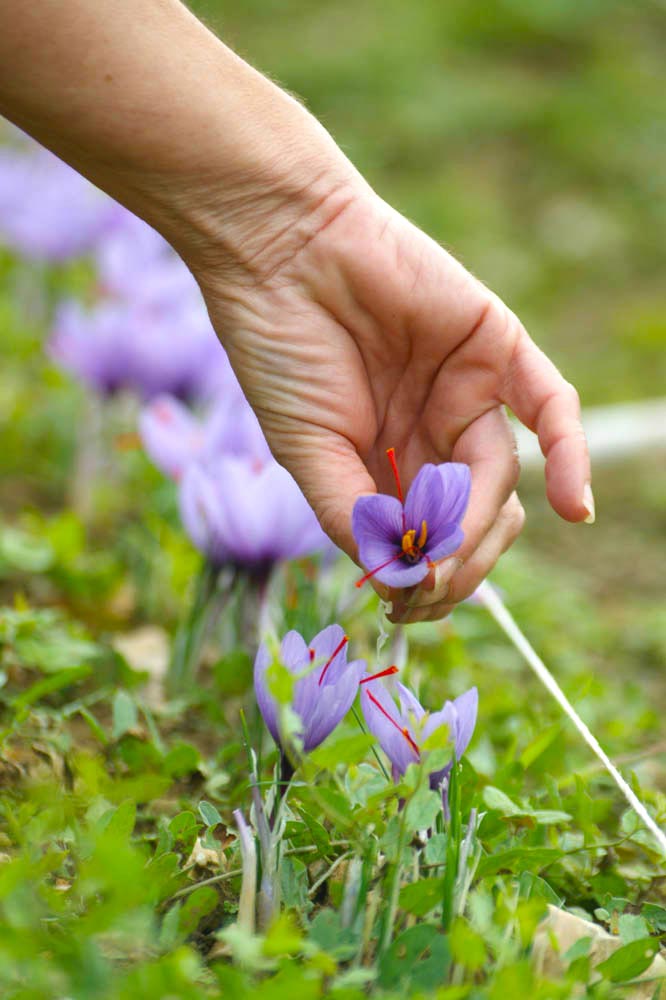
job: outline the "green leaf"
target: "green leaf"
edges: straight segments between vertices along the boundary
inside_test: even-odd
[[[282,913],[272,923],[267,932],[263,947],[263,953],[270,957],[296,953],[301,950],[303,935],[290,914]]]
[[[487,957],[485,945],[482,937],[462,918],[458,918],[453,922],[450,932],[450,944],[453,960],[461,965],[472,973],[476,972],[484,966]]]
[[[504,816],[515,816],[524,815],[524,810],[511,800],[504,792],[499,789],[489,785],[483,790],[483,801],[488,808],[498,811]]]
[[[204,800],[199,803],[198,810],[202,818],[208,827],[214,827],[223,822],[219,813],[215,806]]]
[[[496,874],[501,871],[518,872],[539,870],[563,857],[564,852],[556,848],[528,847],[516,847],[495,853],[482,858],[479,863],[477,870],[478,878]]]
[[[138,715],[136,705],[131,695],[127,692],[121,689],[116,692],[113,701],[112,712],[113,716],[112,731],[113,738],[117,740],[126,733],[136,728],[138,724]]]
[[[173,838],[175,844],[182,844],[183,853],[190,854],[199,831],[199,824],[194,814],[190,811],[184,811],[175,815],[169,824],[169,831]]]
[[[597,972],[612,982],[625,982],[637,977],[650,966],[659,949],[659,941],[652,938],[647,938],[640,940],[635,940],[621,947],[607,959],[595,967]]]
[[[381,987],[399,992],[407,986],[413,989],[431,990],[445,982],[451,959],[451,955],[447,939],[434,924],[422,923],[410,928],[398,936],[380,960],[378,982]]]
[[[194,773],[197,769],[200,763],[200,756],[198,750],[190,744],[186,743],[178,743],[164,756],[163,767],[164,771],[172,777],[177,778]]]
[[[576,940],[565,953],[563,957],[568,964],[588,955],[593,941],[593,936],[585,936]]]
[[[654,930],[659,931],[666,931],[666,908],[657,904],[649,903],[645,903],[642,909],[642,914]]]
[[[404,886],[400,891],[399,900],[400,907],[410,913],[420,917],[424,916],[441,903],[444,886],[444,876],[425,878]]]
[[[621,915],[618,922],[619,935],[622,941],[625,945],[633,941],[644,939],[650,937],[650,931],[644,917],[628,913]]]
[[[182,908],[179,923],[179,927],[184,936],[188,936],[196,930],[202,920],[214,911],[220,902],[220,898],[213,886],[201,886],[188,896]]]
[[[100,832],[104,832],[120,841],[125,842],[129,841],[136,822],[136,804],[132,799],[127,799],[116,808],[108,810],[97,820],[96,829]]]
[[[519,880],[519,889],[521,897],[527,899],[538,897],[545,900],[558,908],[564,903],[564,899],[558,896],[547,881],[539,876],[530,871],[523,871]]]
[[[90,675],[92,668],[86,665],[82,665],[67,669],[45,678],[32,685],[13,700],[12,705],[15,709],[33,704],[48,695],[72,685]]]
[[[441,793],[430,789],[427,785],[422,785],[409,800],[406,807],[405,822],[410,830],[423,830],[431,828],[434,824],[436,816],[442,811],[442,802]]]
[[[371,734],[363,733],[357,733],[352,736],[346,736],[340,739],[329,739],[322,745],[309,754],[309,759],[315,767],[324,770],[334,771],[338,765],[349,765],[359,763],[365,760],[371,748],[375,742],[374,738]]]
[[[344,961],[353,957],[357,952],[359,945],[359,939],[357,933],[350,927],[342,927],[340,921],[340,915],[338,911],[327,908],[319,911],[310,924],[309,939],[338,961]]]

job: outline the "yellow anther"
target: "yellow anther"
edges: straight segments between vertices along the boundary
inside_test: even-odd
[[[414,547],[414,542],[416,533],[415,529],[409,529],[404,534],[402,538],[402,549],[405,554],[412,554]]]
[[[417,545],[419,549],[422,549],[426,542],[427,536],[427,525],[425,520],[423,520],[421,525],[421,529],[418,540]]]

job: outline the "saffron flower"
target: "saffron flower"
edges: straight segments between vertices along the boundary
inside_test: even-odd
[[[320,527],[315,515],[292,476],[272,458],[266,461],[246,456],[221,454],[208,461],[194,462],[186,468],[180,483],[179,499],[182,522],[193,543],[208,559],[213,566],[235,565],[260,575],[266,575],[277,561],[301,557],[329,547],[331,543]]]
[[[109,299],[103,300],[90,310],[85,310],[77,301],[67,300],[60,305],[48,349],[54,361],[92,389],[106,396],[127,389],[148,400],[165,392],[186,399],[198,398],[208,393],[213,373],[221,367],[229,368],[226,355],[210,324],[203,302],[198,297],[184,300],[176,306],[171,303],[147,303]]]
[[[321,631],[307,644],[297,631],[289,631],[281,642],[279,657],[281,662],[296,678],[291,708],[300,721],[300,733],[304,751],[308,752],[321,744],[346,715],[354,702],[361,678],[367,668],[364,660],[347,661],[347,638],[339,625],[333,624]],[[277,744],[284,748],[280,733],[279,706],[269,689],[266,675],[272,662],[268,646],[261,644],[254,663],[254,683],[257,702],[265,723]]]
[[[245,456],[263,465],[271,458],[269,447],[256,417],[245,398],[233,374],[229,368],[227,389],[201,418],[176,398],[168,395],[159,395],[143,408],[139,417],[139,432],[146,452],[153,463],[169,478],[179,481],[188,465],[196,461],[208,462],[221,454]]]
[[[61,262],[90,251],[108,230],[113,228],[124,209],[50,152],[36,144],[21,141],[27,137],[21,136],[17,147],[0,149],[0,241],[16,250],[28,258],[41,261]]]
[[[358,498],[352,511],[352,530],[359,549],[359,560],[369,570],[356,586],[372,577],[392,587],[402,588],[418,584],[437,561],[455,552],[465,538],[460,525],[468,504],[471,482],[469,466],[460,463],[426,464],[420,469],[404,499],[393,448],[387,452],[396,479],[398,498],[380,494]]]
[[[456,760],[460,759],[470,742],[476,722],[478,706],[478,693],[475,686],[452,701],[447,700],[439,712],[428,713],[413,694],[402,684],[396,683],[400,703],[399,708],[386,687],[376,676],[361,679],[361,706],[368,728],[375,736],[391,762],[393,777],[396,783],[410,764],[419,762],[423,755],[423,746],[438,729],[447,727]],[[452,763],[448,763],[445,767],[429,774],[430,786],[434,789],[441,787],[451,769]]]

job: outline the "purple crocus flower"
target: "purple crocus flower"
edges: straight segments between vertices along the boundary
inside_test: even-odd
[[[0,241],[31,259],[60,262],[90,251],[99,239],[115,225],[124,209],[96,188],[74,170],[44,148],[26,142],[22,148],[5,148],[0,151]]]
[[[366,665],[363,660],[347,661],[347,638],[338,624],[328,626],[307,644],[298,632],[292,630],[283,637],[279,654],[281,662],[296,678],[291,708],[301,722],[300,735],[303,741],[303,749],[307,752],[321,744],[345,716],[353,704]],[[278,745],[282,746],[279,719],[279,706],[269,689],[266,675],[271,663],[271,655],[267,646],[261,644],[254,663],[254,682],[256,697],[264,722]]]
[[[59,306],[48,350],[54,361],[96,391],[109,394],[125,389],[136,393],[146,400],[166,392],[187,399],[206,394],[214,371],[221,368],[228,369],[228,360],[210,324],[203,302],[197,298],[164,304],[104,300],[88,312],[77,302],[69,300]]]
[[[191,463],[186,469],[180,483],[180,505],[182,521],[193,543],[214,565],[233,564],[264,573],[277,561],[304,556],[326,548],[331,544],[319,525],[314,513],[291,475],[273,459],[266,461],[245,456],[220,455],[209,461]]]
[[[149,457],[160,470],[174,480],[180,480],[187,466],[195,461],[210,462],[219,454],[242,456],[264,463],[270,459],[270,451],[257,419],[243,395],[237,383],[230,378],[227,391],[200,420],[185,404],[171,396],[163,395],[154,398],[142,411],[139,418],[139,430],[144,447]]]
[[[416,697],[404,685],[397,683],[400,707],[398,707],[384,684],[374,678],[369,677],[361,680],[361,704],[366,723],[391,761],[394,780],[398,781],[411,763],[418,763],[422,756],[422,746],[437,729],[446,726],[458,761],[468,746],[476,723],[478,704],[478,693],[475,686],[451,702],[447,700],[440,711],[428,714]],[[450,763],[443,768],[430,774],[430,784],[432,788],[440,787],[452,767]]]
[[[98,243],[95,252],[99,287],[103,294],[138,303],[157,304],[163,308],[177,304],[187,298],[201,301],[201,296],[197,284],[187,267],[165,240],[153,228],[127,210],[122,209],[117,223]]]
[[[414,479],[404,501],[393,448],[387,451],[396,478],[398,498],[382,494],[360,497],[355,503],[352,514],[352,530],[359,549],[359,560],[369,571],[357,585],[372,577],[392,587],[402,588],[418,584],[427,574],[433,563],[455,552],[465,539],[460,524],[468,504],[471,482],[469,466],[459,463],[425,464]]]

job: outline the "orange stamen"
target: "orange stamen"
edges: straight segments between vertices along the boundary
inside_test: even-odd
[[[401,733],[417,756],[420,760],[420,752],[418,746],[413,739],[406,728],[402,728],[399,724],[384,708],[368,689],[367,692],[368,696],[381,712],[396,729]]]
[[[401,546],[404,554],[411,554],[415,546],[415,529],[409,529],[403,534]]]
[[[376,679],[386,676],[392,675],[399,672],[399,668],[394,665],[389,667],[372,675],[365,677],[360,680],[360,684],[364,684]]]
[[[333,652],[324,666],[321,674],[319,678],[318,685],[321,686],[327,671],[335,658],[348,642],[348,637],[345,635]]]

